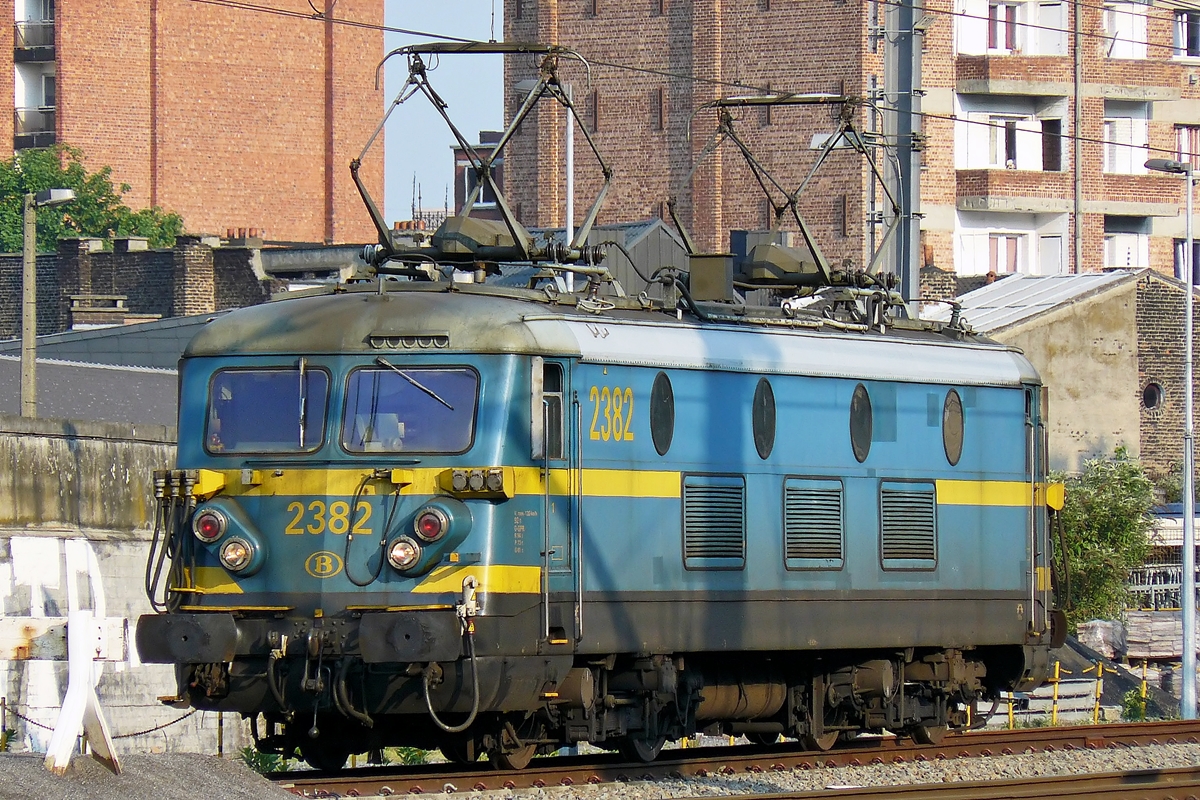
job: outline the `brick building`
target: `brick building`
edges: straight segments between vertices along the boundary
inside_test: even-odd
[[[1200,152],[1200,11],[1127,3],[1072,4],[1061,0],[927,0],[923,59],[923,129],[928,138],[922,168],[923,262],[964,275],[1011,272],[1041,274],[1119,267],[1149,267],[1170,274],[1182,248],[1182,186],[1175,177],[1145,172],[1145,158]],[[677,188],[716,125],[711,112],[690,117],[705,101],[741,91],[702,80],[725,81],[780,91],[841,93],[870,99],[884,85],[883,2],[788,0],[644,0],[633,4],[600,0],[506,0],[506,39],[556,42],[593,58],[590,86],[581,68],[563,61],[563,76],[574,84],[576,101],[616,176],[603,219],[627,219],[662,213],[662,202]],[[865,263],[883,230],[868,221],[882,199],[864,162],[850,150],[835,153],[801,199],[801,209],[831,262]],[[729,229],[765,227],[768,209],[737,152],[730,148],[701,167],[680,206],[701,247],[725,249]],[[509,192],[531,225],[562,224],[563,112],[544,106],[507,154]],[[812,138],[835,130],[830,108],[788,108],[743,110],[737,130],[788,188],[798,186],[815,158]],[[578,205],[585,208],[601,180],[577,139]],[[537,61],[525,55],[507,57],[505,78],[508,88],[533,75]],[[864,106],[853,110],[860,131],[881,131],[881,117]],[[700,81],[615,69],[598,61],[694,76]],[[505,96],[510,118],[518,100],[510,90]]]
[[[0,100],[15,109],[11,117],[0,116],[0,138],[11,137],[16,149],[62,143],[82,148],[88,168],[112,166],[114,181],[131,186],[125,202],[135,209],[156,205],[181,214],[189,231],[222,232],[230,228],[257,228],[273,240],[316,242],[370,241],[376,236],[349,177],[348,162],[360,151],[378,121],[383,95],[375,87],[374,70],[384,50],[381,30],[180,0],[113,0],[103,5],[71,0],[0,0],[0,12],[16,23],[0,30],[0,68],[10,69],[14,82],[0,82]],[[332,8],[332,18],[382,25],[383,5],[377,0],[318,0],[318,6]],[[382,196],[382,154],[376,149],[362,171],[375,198]],[[313,16],[308,0],[282,0],[271,7]]]

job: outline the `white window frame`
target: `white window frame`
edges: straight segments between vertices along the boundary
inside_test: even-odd
[[[1106,56],[1115,59],[1145,59],[1147,55],[1147,5],[1136,2],[1125,2],[1121,3],[1105,3],[1104,28],[1109,40]]]
[[[56,108],[56,77],[54,73],[43,73],[41,76],[41,98],[40,108]],[[46,89],[49,84],[51,97],[48,98]]]
[[[1181,59],[1193,59],[1200,58],[1200,10],[1181,10],[1175,10],[1173,29],[1173,57]],[[1190,48],[1188,34],[1189,20],[1194,29],[1194,36]]]
[[[1194,167],[1200,166],[1200,124],[1186,125],[1176,125],[1177,148],[1176,152],[1177,160],[1187,163],[1191,163]]]
[[[1006,55],[1020,52],[1021,19],[1024,15],[1023,4],[1006,0],[989,0],[988,5],[986,50],[989,54]]]
[[[1103,133],[1104,149],[1103,172],[1109,174],[1142,175],[1146,174],[1145,161],[1149,158],[1148,127],[1148,110],[1144,112],[1126,114],[1119,111],[1106,109],[1102,127]]]

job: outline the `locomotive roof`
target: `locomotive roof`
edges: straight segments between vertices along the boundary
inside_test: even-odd
[[[549,305],[544,292],[468,285],[449,288],[447,283],[406,283],[380,294],[374,284],[344,286],[335,291],[280,300],[236,310],[209,323],[189,344],[183,357],[210,356],[417,352],[516,354],[574,357],[596,363],[846,377],[975,385],[1012,385],[1038,381],[1037,373],[1018,350],[974,335],[952,337],[935,331],[891,329],[886,333],[788,327],[742,322],[700,322],[689,316],[681,320],[662,312],[610,309],[597,313],[574,306],[574,299]]]

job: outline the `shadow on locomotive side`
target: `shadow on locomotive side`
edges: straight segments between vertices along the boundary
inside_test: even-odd
[[[176,664],[179,704],[246,714],[262,752],[299,753],[315,768],[340,769],[349,754],[391,746],[439,747],[449,758],[521,768],[535,755],[583,740],[648,761],[669,741],[705,730],[773,741],[782,734],[820,750],[865,731],[892,730],[929,743],[980,718],[1001,691],[1027,690],[1044,680],[1050,646],[1066,632],[1053,600],[1047,514],[1061,505],[1061,487],[1046,485],[1045,393],[1021,352],[975,336],[961,319],[932,324],[909,318],[889,274],[830,269],[797,213],[806,250],[761,242],[739,259],[694,255],[690,275],[658,268],[647,293],[627,297],[603,265],[604,248],[584,244],[605,190],[571,242],[534,241],[496,190],[502,223],[471,218],[473,201],[424,241],[395,242],[366,189],[359,185],[381,238],[366,250],[369,272],[352,282],[233,312],[207,325],[181,359],[178,463],[156,476],[160,521],[147,567],[147,590],[158,613],[140,618],[136,637],[142,661]],[[490,163],[535,103],[546,97],[575,112],[558,84],[557,59],[578,57],[559,47],[495,44],[404,47],[411,75],[397,102],[420,92],[436,102],[421,56],[461,51],[541,53],[541,76],[491,157],[480,158],[456,130],[482,185],[491,185]],[[771,305],[745,305],[739,291],[766,288]],[[515,271],[529,279],[518,287],[488,277]],[[751,160],[722,109],[720,125]]]

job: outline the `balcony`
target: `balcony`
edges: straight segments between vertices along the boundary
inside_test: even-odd
[[[1073,187],[1071,174],[1064,171],[985,169],[963,169],[956,171],[956,207],[964,211],[999,211],[1029,213],[1061,213],[1073,209]]]
[[[14,61],[21,62],[38,62],[55,61],[55,34],[54,21],[42,21],[19,22],[15,24],[14,43]]]
[[[1013,94],[1055,96],[1065,96],[1072,92],[1073,70],[1071,58],[1062,55],[1037,56],[1015,53],[1008,55],[957,55],[955,64],[956,90],[963,94]]]
[[[55,142],[55,121],[56,113],[53,107],[41,108],[19,108],[14,111],[14,148],[18,150],[53,146]]]

